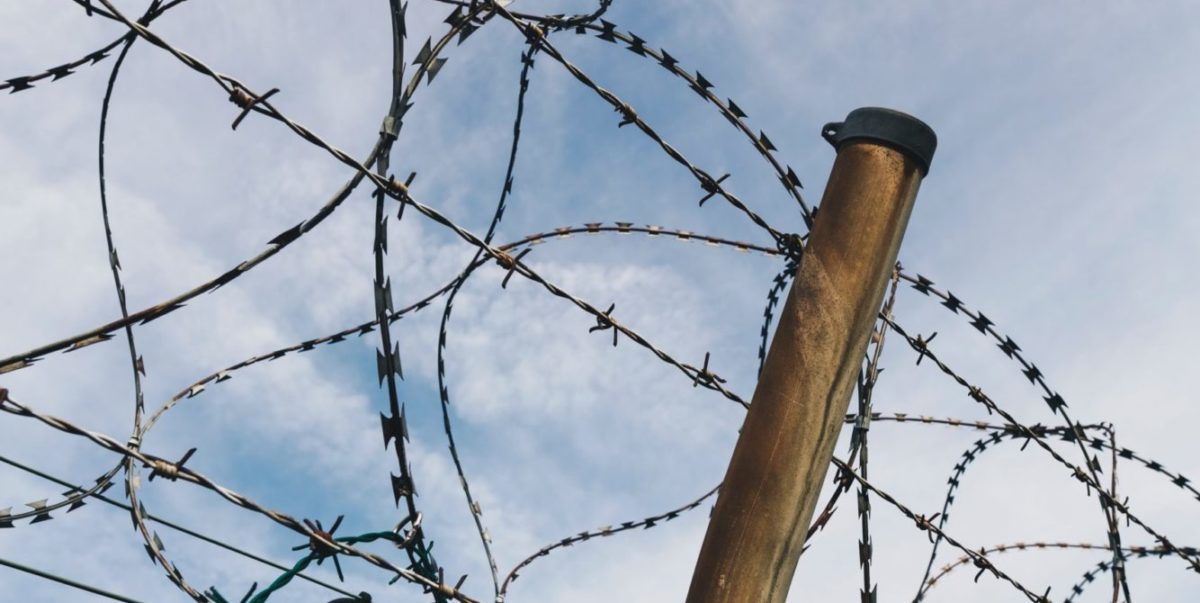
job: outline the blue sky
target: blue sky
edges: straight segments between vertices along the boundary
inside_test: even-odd
[[[862,105],[911,111],[939,132],[939,149],[914,211],[900,259],[990,317],[1024,349],[1082,422],[1112,421],[1120,443],[1186,476],[1200,475],[1192,426],[1200,422],[1190,382],[1200,216],[1196,206],[1200,35],[1194,3],[750,2],[618,2],[605,17],[704,74],[719,96],[733,98],[804,182],[807,201],[817,203],[834,156],[818,129]],[[502,290],[503,270],[489,264],[458,295],[446,355],[456,436],[503,572],[540,547],[579,531],[639,518],[687,503],[721,480],[743,412],[631,345],[586,332],[595,320],[518,277]],[[276,234],[311,215],[352,173],[274,122],[253,116],[231,132],[236,109],[214,85],[148,44],[138,43],[117,84],[106,143],[111,216],[131,309],[147,307],[252,257]],[[396,461],[380,445],[377,417],[387,398],[374,384],[374,335],[251,367],[172,410],[145,440],[145,449],[169,458],[198,447],[190,466],[271,507],[324,521],[346,513],[345,534],[390,528],[398,520],[386,479]],[[111,320],[119,314],[106,261],[96,177],[96,133],[109,61],[0,100],[0,280],[0,355],[6,356]],[[694,179],[555,63],[541,55],[532,74],[513,193],[497,241],[588,222],[652,224],[766,244],[764,233],[717,199],[703,205]],[[391,65],[386,3],[225,3],[191,0],[152,25],[165,39],[260,90],[278,87],[277,107],[356,157],[367,153],[386,111]],[[211,371],[372,317],[372,200],[363,189],[309,235],[227,287],[134,332],[147,366],[146,399],[151,408]],[[748,398],[753,389],[762,305],[780,260],[661,238],[580,235],[534,247],[529,266],[618,318],[685,362],[699,364],[707,351],[732,390]],[[421,85],[392,158],[396,173],[418,172],[413,194],[475,232],[484,231],[503,182],[516,99],[522,36],[495,21],[455,48],[431,86]],[[728,187],[782,231],[801,231],[800,213],[751,146],[711,107],[654,63],[596,38],[555,33],[551,41],[710,174],[732,173]],[[975,547],[1015,541],[1104,542],[1097,503],[1043,454],[1011,445],[987,454],[966,477],[947,531]],[[522,572],[508,601],[682,600],[707,519],[707,505],[665,525],[558,551]],[[470,574],[464,590],[487,600],[491,582],[442,435],[436,388],[438,304],[394,325],[404,358],[414,471],[430,537],[448,574]],[[148,560],[123,511],[94,503],[51,521],[0,532],[0,555],[149,601],[186,600]],[[124,343],[116,340],[0,377],[15,399],[122,439],[129,431],[132,389]],[[938,352],[1027,423],[1055,421],[1012,362],[959,318],[908,288],[897,299],[896,318],[912,332],[938,332]],[[0,5],[0,73],[13,78],[72,60],[124,33],[66,1]],[[978,433],[878,422],[872,431],[872,478],[917,511],[939,511],[947,474]],[[288,564],[299,537],[195,487],[156,482],[143,488],[147,509]],[[389,269],[398,306],[451,279],[472,250],[441,227],[412,213],[391,225]],[[893,339],[885,352],[876,410],[978,419],[987,417],[950,383]],[[847,501],[799,565],[791,600],[857,600],[857,521]],[[81,483],[116,463],[115,456],[25,419],[0,416],[0,453]],[[929,545],[902,515],[875,505],[875,573],[882,601],[913,596]],[[1119,481],[1135,512],[1180,544],[1200,545],[1196,502],[1158,476],[1125,463]],[[160,529],[169,556],[195,585],[237,594],[277,573]],[[1058,600],[1104,553],[1051,551],[995,555],[996,565]],[[1194,600],[1200,586],[1178,559],[1130,562],[1131,591],[1142,601]],[[964,568],[932,591],[929,600],[1012,601],[1013,590]],[[359,563],[346,562],[348,589],[417,602],[420,592]],[[19,601],[86,600],[83,595],[3,569],[0,590]],[[5,467],[0,470],[0,508],[55,495],[61,489]],[[412,1],[407,56],[444,30],[445,5]],[[513,9],[550,13],[590,10],[586,2],[517,0]],[[328,601],[329,592],[297,582],[279,600]],[[1104,577],[1078,600],[1110,600]],[[1145,535],[1126,529],[1126,543],[1152,545]],[[145,2],[118,2],[138,14]]]

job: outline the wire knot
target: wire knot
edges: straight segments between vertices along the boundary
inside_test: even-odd
[[[392,175],[385,184],[386,189],[400,202],[400,208],[397,214],[397,220],[402,219],[405,207],[412,200],[409,193],[409,189],[418,174],[414,171],[409,174],[405,181],[401,182]],[[383,189],[379,189],[378,194],[382,196],[386,193]]]
[[[979,571],[975,576],[974,581],[977,583],[980,578],[985,572],[990,570],[994,571],[994,569],[990,562],[986,558],[986,548],[981,548],[977,556],[973,558],[973,565],[979,569]]]
[[[545,33],[542,28],[535,24],[529,24],[523,29],[528,42],[532,45],[536,45],[542,42],[545,37]]]
[[[696,372],[693,383],[694,388],[698,386],[701,382],[710,387],[719,383],[724,384],[727,380],[720,377],[709,369],[710,353],[707,351],[704,359],[703,367]]]
[[[320,521],[314,521],[304,518],[303,523],[311,532],[308,543],[292,547],[293,550],[309,549],[311,555],[320,566],[326,558],[332,558],[340,581],[344,582],[344,576],[337,557],[339,550],[332,544],[335,540],[333,535],[343,521],[345,516],[339,515],[329,530],[325,531]]]
[[[931,544],[933,541],[933,534],[934,528],[933,523],[937,518],[941,516],[941,513],[937,513],[927,518],[924,514],[916,516],[914,521],[918,529],[927,532],[927,536]]]
[[[619,330],[615,328],[615,324],[611,317],[611,314],[615,308],[615,303],[610,305],[608,310],[596,317],[597,324],[589,329],[589,333],[611,329],[613,330],[613,346],[616,347]]]
[[[777,250],[793,262],[798,263],[802,256],[804,245],[803,237],[795,233],[787,233],[781,235],[777,241]]]
[[[515,272],[519,264],[519,261],[532,251],[532,248],[526,248],[517,255],[515,257],[505,249],[498,249],[495,257],[496,261],[502,268],[506,269],[507,273],[502,282],[502,288],[506,288],[509,281]]]
[[[937,332],[935,332],[926,339],[919,334],[913,341],[913,346],[918,350],[917,366],[927,356],[931,356],[927,345],[932,342],[937,336]]]
[[[160,476],[169,481],[175,481],[179,476],[180,472],[184,465],[196,451],[196,448],[192,448],[185,453],[178,462],[172,463],[160,459],[156,459],[149,464],[152,470],[149,478],[151,482],[156,476]],[[131,438],[131,443],[136,439]]]
[[[971,399],[984,405],[985,409],[989,415],[993,414],[992,404],[990,404],[988,399],[980,387],[971,384],[968,388],[968,394]]]
[[[700,199],[699,204],[702,207],[704,203],[714,196],[723,192],[719,184],[729,178],[731,174],[727,173],[715,180],[709,175],[701,170],[700,181],[701,188],[705,191],[706,195]]]
[[[1091,493],[1091,487],[1092,483],[1086,474],[1081,467],[1075,466],[1073,472],[1073,477],[1074,477],[1085,485],[1087,489],[1088,497]]]
[[[242,109],[242,110],[234,121],[231,127],[235,130],[244,118],[259,104],[265,101],[273,95],[279,92],[279,88],[273,88],[261,96],[255,96],[242,86],[235,84],[228,99]]]
[[[245,89],[240,86],[235,86],[231,92],[230,98],[229,100],[244,109],[251,107],[254,103],[255,97]]]
[[[619,107],[614,110],[622,114],[622,121],[618,124],[618,128],[634,123],[638,118],[637,113],[629,103],[621,102]]]

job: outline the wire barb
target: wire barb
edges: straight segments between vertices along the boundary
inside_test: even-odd
[[[247,90],[235,84],[230,95],[229,100],[240,107],[242,110],[231,125],[231,129],[236,130],[238,126],[247,115],[259,105],[263,103],[275,94],[279,92],[279,88],[273,88],[261,96],[255,96]]]

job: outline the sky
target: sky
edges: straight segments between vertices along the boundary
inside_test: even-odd
[[[934,127],[940,142],[899,252],[902,263],[988,316],[1035,363],[1081,423],[1112,422],[1119,443],[1185,477],[1200,476],[1194,428],[1200,421],[1192,385],[1200,221],[1194,155],[1200,133],[1199,6],[1189,2],[838,2],[617,0],[604,18],[705,75],[720,98],[732,98],[803,182],[805,201],[817,204],[835,156],[819,129],[863,105],[911,112]],[[745,411],[627,341],[588,331],[596,319],[529,282],[490,263],[455,298],[445,355],[453,432],[503,574],[540,547],[576,533],[654,515],[690,503],[721,481]],[[275,235],[312,216],[354,172],[275,122],[253,114],[232,131],[237,109],[222,90],[159,49],[138,41],[116,81],[105,143],[109,213],[131,311],[153,305],[256,256]],[[391,529],[400,519],[387,481],[396,459],[381,444],[377,415],[388,407],[375,375],[376,334],[254,365],[174,407],[144,439],[143,450],[172,459],[196,447],[188,466],[273,509],[326,523],[345,514],[341,535]],[[0,99],[0,356],[13,355],[119,317],[100,214],[96,136],[112,58]],[[513,187],[497,243],[586,222],[632,222],[769,245],[767,235],[718,198],[703,204],[696,180],[549,57],[539,54],[531,71]],[[150,25],[164,39],[259,90],[278,88],[276,107],[354,157],[367,155],[387,111],[392,65],[387,3],[188,1]],[[373,318],[373,200],[364,186],[310,233],[230,284],[134,331],[145,364],[144,393],[151,410],[214,370]],[[699,366],[707,353],[729,389],[748,399],[754,388],[763,305],[782,259],[659,236],[601,234],[549,239],[522,260],[554,283],[614,316],[681,361]],[[475,233],[485,232],[504,181],[517,98],[523,35],[497,20],[449,50],[435,80],[420,85],[391,159],[400,179],[415,171],[413,195]],[[688,157],[783,232],[805,232],[799,209],[749,142],[681,79],[621,46],[567,32],[549,37],[564,55],[617,95]],[[961,480],[946,532],[972,547],[1035,541],[1104,544],[1106,532],[1096,499],[1043,452],[1007,443],[983,453]],[[521,571],[507,601],[682,601],[707,523],[711,499],[673,521],[556,551]],[[464,591],[481,600],[493,599],[488,567],[446,445],[436,380],[441,299],[392,326],[404,363],[412,465],[427,534],[451,582],[467,573]],[[144,601],[187,601],[148,558],[126,512],[95,501],[52,520],[0,531],[0,556]],[[119,337],[0,377],[15,400],[124,441],[132,424],[133,388],[125,342]],[[904,286],[896,300],[895,319],[911,333],[938,333],[936,353],[1027,424],[1059,421],[996,343],[932,300]],[[920,514],[940,512],[949,474],[979,431],[880,421],[871,429],[871,480]],[[35,73],[84,55],[125,33],[121,26],[65,1],[0,3],[0,80]],[[146,510],[288,565],[299,559],[300,536],[189,484],[142,480]],[[390,223],[388,268],[397,307],[416,301],[461,272],[474,250],[440,225],[411,212]],[[987,420],[986,412],[892,335],[873,402],[878,412]],[[798,565],[789,601],[858,601],[858,521],[849,495]],[[0,415],[0,455],[84,485],[116,464],[118,456],[24,417]],[[912,600],[930,552],[927,537],[885,502],[873,501],[874,575],[881,601]],[[1200,546],[1198,501],[1157,473],[1123,460],[1118,489],[1136,515],[1180,545]],[[234,598],[279,572],[159,527],[166,554],[198,590],[214,586]],[[989,555],[998,567],[1058,602],[1106,552],[1047,550]],[[1142,601],[1194,601],[1200,582],[1180,559],[1134,559],[1128,569],[1131,594]],[[1015,601],[1019,593],[968,565],[939,582],[925,600]],[[391,601],[427,601],[418,590],[358,561],[343,560],[347,589]],[[0,601],[88,601],[101,599],[0,567]],[[0,509],[58,496],[63,488],[0,464]],[[445,4],[411,0],[405,51],[410,63],[427,39],[444,33]],[[511,9],[548,14],[592,10],[587,2],[516,0]],[[326,602],[337,594],[297,581],[271,600]],[[1075,600],[1111,601],[1106,574]],[[1154,545],[1136,526],[1121,529],[1126,544]],[[118,7],[137,16],[147,2],[120,1]],[[311,575],[337,582],[328,562]],[[959,556],[942,546],[935,568]]]

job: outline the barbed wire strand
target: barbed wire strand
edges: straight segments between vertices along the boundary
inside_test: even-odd
[[[1094,568],[1085,572],[1079,580],[1071,588],[1069,594],[1063,603],[1072,603],[1078,596],[1082,595],[1087,585],[1093,582],[1097,574],[1111,572],[1114,568],[1112,562],[1105,560],[1097,563]],[[1155,557],[1160,559],[1171,554],[1168,550],[1161,548],[1149,548],[1148,547],[1126,547],[1127,553],[1135,558]],[[1124,565],[1126,553],[1122,555],[1122,565]]]
[[[119,259],[113,241],[109,220],[104,172],[104,143],[109,102],[117,74],[136,36],[131,32],[85,57],[94,64],[107,57],[110,52],[120,44],[121,49],[110,75],[101,108],[99,143],[99,164],[100,204],[108,251],[108,262],[112,271],[119,304],[123,316],[127,317],[124,289],[121,283]],[[61,500],[48,504],[45,499],[28,505],[32,510],[15,514],[0,512],[0,521],[7,524],[30,517],[42,522],[50,517],[50,512],[69,505],[71,511],[81,505],[84,498],[107,489],[122,466],[118,464],[103,474],[87,490],[69,491]],[[11,93],[30,89],[34,82],[56,74],[53,81],[72,73],[70,68],[88,61],[81,59],[49,70],[38,76],[11,78],[4,84],[0,84],[0,90],[12,87]],[[142,411],[142,395],[139,368],[143,365],[137,354],[132,332],[127,326],[126,332],[131,358],[135,395],[134,432],[138,429]],[[140,20],[148,22],[187,0],[175,0],[161,7],[161,0],[153,0]]]
[[[497,565],[491,546],[490,532],[484,524],[482,505],[471,493],[470,486],[454,436],[450,414],[450,394],[445,357],[449,337],[448,326],[455,298],[477,266],[482,266],[483,252],[477,249],[471,262],[458,277],[448,293],[441,317],[436,349],[437,363],[437,383],[444,430],[449,451],[457,473],[462,491],[482,546],[490,572],[495,596],[500,599],[502,594]],[[521,55],[521,67],[518,80],[518,92],[508,160],[500,193],[495,210],[484,238],[485,242],[490,243],[504,215],[509,197],[513,189],[515,168],[521,137],[521,127],[524,117],[526,95],[530,85],[530,72],[535,63],[536,47],[530,45]],[[515,261],[510,254],[507,266]]]
[[[414,199],[404,184],[393,180],[385,182],[363,165],[281,113],[267,100],[262,100],[253,107],[254,112],[266,115],[284,124],[307,141],[325,150],[344,164],[357,170],[360,175],[370,180],[387,195],[416,210],[430,219],[448,228],[460,238],[482,250],[494,259],[503,259],[501,252],[468,230],[455,223],[436,210]],[[661,360],[673,366],[693,381],[701,374],[698,368],[680,362],[613,318],[610,313],[568,293],[544,278],[520,261],[514,261],[513,272],[534,281],[552,294],[570,302],[596,318],[599,326],[606,329],[610,328],[653,353]],[[198,60],[175,48],[144,27],[131,21],[113,7],[108,0],[100,0],[129,27],[155,45],[165,49],[189,67],[213,79],[222,89],[229,91],[236,87],[243,91],[247,89],[231,77],[219,74]],[[30,364],[33,358],[52,351],[58,351],[77,342],[88,345],[101,341],[104,333],[122,327],[122,321],[115,321],[70,339],[48,344],[14,357],[12,362],[16,369]],[[721,393],[727,398],[745,407],[747,403],[714,380],[708,380],[705,386]],[[10,359],[0,360],[0,371],[10,370]],[[156,313],[162,310],[153,308],[146,311]]]
[[[955,494],[961,485],[961,481],[968,468],[988,450],[1005,441],[1014,441],[1024,435],[1016,429],[1002,427],[1003,431],[993,431],[989,437],[978,440],[964,451],[947,481],[948,486],[938,521],[938,527],[945,527],[949,521],[951,507],[955,501]],[[923,600],[925,593],[932,585],[930,579],[941,538],[935,538],[932,543],[925,573],[922,579],[922,585],[914,600],[918,601]],[[1069,442],[1075,432],[1064,427],[1055,427],[1047,428],[1040,425],[1032,425],[1030,429],[1040,437],[1059,436]],[[1106,428],[1101,425],[1089,425],[1080,427],[1082,431]]]
[[[232,378],[236,372],[257,364],[276,360],[293,353],[302,353],[314,350],[323,345],[334,345],[347,341],[354,335],[361,336],[371,332],[378,324],[378,320],[371,320],[328,334],[289,345],[247,358],[212,372],[182,388],[147,418],[145,429],[149,430],[169,410],[181,401],[196,397],[208,390],[208,386],[222,383]],[[559,228],[549,232],[529,235],[521,239],[498,247],[509,254],[548,242],[566,240],[577,234],[591,235],[641,233],[654,238],[661,238],[681,242],[701,241],[712,247],[729,248],[742,252],[757,251],[769,256],[779,255],[777,251],[747,243],[723,239],[688,231],[667,229],[658,226],[636,227],[624,221],[613,224],[591,223],[581,226]],[[461,275],[414,302],[391,313],[387,320],[394,322],[430,306],[435,299],[448,293],[461,279]],[[481,257],[468,268],[472,271],[493,260]]]
[[[380,344],[377,354],[378,385],[386,387],[388,415],[379,414],[385,450],[391,441],[398,468],[399,475],[390,475],[390,484],[396,504],[404,500],[406,515],[399,523],[413,525],[412,538],[406,542],[404,548],[412,568],[428,578],[436,579],[440,568],[425,541],[424,530],[417,520],[419,514],[416,503],[417,490],[407,451],[407,429],[405,412],[399,400],[397,379],[404,379],[398,342],[394,343],[387,317],[393,310],[391,280],[386,275],[388,215],[385,211],[385,197],[377,191],[375,196],[374,237],[372,248],[374,259],[374,276],[373,283],[376,320]],[[389,0],[392,29],[394,78],[391,96],[393,101],[381,132],[386,132],[387,141],[375,162],[376,174],[382,178],[387,177],[392,149],[403,124],[403,114],[399,99],[403,98],[402,78],[405,65],[404,42],[407,36],[406,5],[399,0]],[[435,594],[435,600],[440,603],[446,599]],[[272,590],[266,590],[259,595],[265,597]],[[280,588],[287,583],[276,581]]]
[[[1096,550],[1109,551],[1109,546],[1101,544],[1056,542],[1017,542],[984,547],[980,552],[984,554],[1054,550]],[[965,555],[942,567],[937,574],[927,579],[927,590],[932,588],[949,574],[973,561],[971,557]],[[1148,549],[1144,547],[1125,547],[1121,553],[1125,554],[1132,553],[1140,556],[1169,554],[1165,549],[1157,548]],[[1069,602],[1076,596],[1082,592],[1082,588],[1074,587],[1071,594],[1065,601]],[[1112,565],[1108,562],[1101,562],[1106,569]]]
[[[137,35],[128,33],[86,54],[81,57],[29,75],[16,76],[0,81],[0,91],[9,90],[9,94],[34,89],[37,83],[48,78],[50,82],[55,82],[75,73],[77,68],[95,66],[111,55],[112,51],[123,44],[128,45]],[[151,7],[138,21],[148,24],[173,8],[188,0],[172,0],[163,4],[161,0],[152,3]]]
[[[244,550],[228,543],[151,514],[146,513],[147,519],[181,533],[221,548],[238,555],[277,569],[285,571],[289,568],[275,562]],[[53,475],[0,455],[0,462],[72,490],[81,490],[80,486],[71,483]],[[357,595],[302,573],[296,576],[337,593],[352,597]],[[126,511],[130,511],[130,506],[98,493],[89,497]]]
[[[619,41],[627,44],[626,49],[636,56],[648,59],[684,81],[688,87],[705,101],[714,105],[725,119],[741,132],[751,145],[769,164],[785,190],[800,207],[806,227],[811,228],[815,213],[804,200],[801,193],[803,187],[799,178],[791,167],[780,163],[773,153],[776,149],[767,134],[761,130],[757,133],[748,124],[748,117],[743,109],[731,99],[724,101],[712,91],[713,85],[698,70],[694,74],[681,66],[680,61],[665,50],[657,50],[648,44],[646,40],[634,34],[619,31],[613,23],[600,19],[600,26],[593,23],[579,24],[555,15],[538,15],[516,11],[509,12],[517,19],[539,25],[549,30],[574,30],[576,34],[595,33],[595,39],[615,44]],[[469,6],[472,2],[465,0],[437,0],[446,4]]]
[[[990,335],[996,342],[997,347],[1008,357],[1019,364],[1025,377],[1042,390],[1044,400],[1053,414],[1058,414],[1069,428],[1075,424],[1071,417],[1064,399],[1058,392],[1050,388],[1042,372],[1032,363],[1025,359],[1018,344],[1009,336],[1003,336],[994,328],[995,324],[981,312],[973,312],[961,301],[948,292],[944,293],[933,286],[933,281],[918,274],[914,277],[907,275],[902,277],[912,284],[913,289],[925,295],[939,298],[943,300],[941,305],[957,315],[960,311],[964,317],[970,318],[971,325],[982,334]],[[1115,496],[1098,496],[1098,502],[1106,523],[1106,531],[1116,566],[1115,575],[1128,603],[1130,603],[1130,595],[1120,558],[1122,547],[1117,511],[1108,501],[1115,500]],[[1100,484],[1100,463],[1095,457],[1089,458],[1083,443],[1084,435],[1080,432],[1075,432],[1076,440],[1080,452],[1084,458],[1087,472],[1092,482]]]
[[[1073,477],[1087,488],[1089,493],[1094,490],[1129,521],[1137,525],[1175,555],[1187,562],[1190,569],[1200,573],[1200,561],[1195,556],[1187,554],[1173,546],[1167,537],[1155,530],[1131,512],[1126,503],[1111,499],[1104,487],[1090,476],[1086,471],[1069,461],[1050,446],[1027,426],[1018,422],[1012,414],[1000,407],[980,388],[972,384],[956,373],[932,351],[927,340],[911,336],[893,320],[888,319],[889,326],[908,342],[910,347],[922,358],[927,358],[945,374],[967,390],[970,398],[999,415],[1031,441],[1061,464],[1071,470]],[[1078,423],[1070,427],[1077,441],[1080,441]]]
[[[145,540],[147,553],[165,569],[168,577],[182,590],[198,601],[204,601],[204,595],[186,583],[177,567],[168,561],[163,552],[164,548],[157,534],[151,532],[145,524],[143,505],[137,502],[137,491],[140,483],[131,464],[131,459],[126,458],[126,493],[131,501],[131,514],[135,526]],[[437,568],[422,543],[421,533],[414,528],[417,536],[407,550],[414,567],[427,578],[434,579]],[[398,109],[406,106],[400,95],[401,89],[400,80],[403,74],[403,64],[402,53],[396,53],[395,62],[390,117],[396,113]],[[386,118],[377,147],[381,156],[389,149],[400,123],[391,123]],[[404,28],[402,6],[394,0],[391,4],[393,21],[393,39],[403,38]],[[422,74],[418,73],[409,88],[414,90]],[[129,21],[113,7],[107,6],[123,21]],[[130,440],[137,446],[143,434],[139,434]],[[405,474],[408,464],[401,460],[401,475]],[[443,44],[452,38],[453,30],[443,38]],[[402,448],[398,447],[398,457],[403,458]],[[406,483],[400,480],[400,484],[411,483],[411,476]],[[393,487],[399,482],[393,477]],[[235,128],[242,117],[234,122]],[[437,595],[438,600],[444,600],[443,596]],[[236,102],[237,93],[231,96]],[[408,517],[414,517],[413,512]]]
[[[633,107],[608,90],[596,83],[593,79],[572,63],[547,39],[545,31],[538,27],[523,22],[515,17],[502,6],[492,0],[494,10],[523,33],[530,42],[538,45],[544,53],[564,67],[575,79],[594,92],[613,107],[623,117],[619,125],[633,124],[647,136],[659,145],[664,152],[687,170],[699,183],[703,191],[710,196],[719,195],[772,237],[781,248],[786,248],[796,243],[775,229],[737,197],[721,186],[720,181],[694,165],[677,149],[662,138],[636,111]]]
[[[909,424],[942,425],[955,428],[962,428],[984,431],[1001,432],[1000,437],[1012,439],[1027,438],[1026,432],[1017,425],[992,423],[984,421],[968,420],[953,417],[943,418],[899,412],[889,413],[874,412],[870,419],[872,423],[885,422]],[[1087,438],[1087,444],[1097,450],[1110,449],[1119,459],[1137,461],[1145,469],[1161,475],[1175,486],[1200,502],[1200,494],[1193,485],[1193,480],[1183,474],[1171,471],[1158,461],[1125,447],[1117,447],[1112,440],[1108,441],[1100,437]],[[1064,441],[1074,441],[1074,430],[1063,426],[1050,427],[1040,424],[1028,425],[1029,430],[1041,437],[1058,436]],[[975,443],[969,450],[972,463],[981,457],[978,447],[987,448],[996,443],[993,436]],[[1112,431],[1111,425],[1104,423],[1076,425],[1078,429],[1084,431],[1095,430],[1107,433]],[[851,425],[858,420],[855,414],[847,414],[843,421]],[[965,470],[956,468],[950,479],[957,479]]]
[[[852,447],[858,447],[858,474],[868,480],[869,449],[868,440],[873,393],[881,371],[880,363],[886,340],[887,324],[879,319],[872,328],[870,343],[873,347],[867,366],[860,374],[858,382],[858,416],[852,432]],[[877,599],[877,585],[872,582],[871,571],[873,548],[870,525],[870,506],[869,491],[860,483],[857,499],[857,511],[860,521],[859,563],[862,574],[862,588],[860,592],[861,603],[874,603]],[[892,272],[888,294],[881,310],[883,316],[892,316],[899,283],[900,264],[896,263]]]
[[[102,101],[98,142],[98,163],[99,197],[109,262],[122,319],[128,320],[129,314],[125,291],[120,274],[120,263],[112,231],[108,205],[107,184],[105,175],[106,161],[105,146],[109,113],[117,79],[123,64],[137,38],[133,35],[124,42],[111,70]],[[141,434],[141,425],[144,405],[141,374],[144,369],[144,359],[138,354],[132,324],[125,324],[124,330],[128,346],[134,387],[134,411],[131,441],[139,441]],[[135,488],[131,487],[129,480],[135,470],[127,456],[123,465],[126,478],[126,492],[132,503],[128,509],[138,529],[147,536],[147,547],[152,544],[147,530],[142,526],[137,526],[137,501]],[[182,582],[182,578],[160,554],[159,561],[172,580]],[[159,4],[159,0],[153,0],[147,11],[148,16]],[[186,585],[178,584],[187,591]],[[151,553],[152,562],[155,556]]]
[[[683,241],[702,240],[711,245],[730,246],[742,251],[749,251],[754,245],[732,241],[728,241],[684,231],[674,231],[653,226],[645,228],[633,227],[627,223],[619,223],[615,226],[605,226],[598,223],[577,227],[565,227],[557,229],[551,233],[541,233],[502,247],[509,249],[533,243],[565,239],[574,234],[582,233],[591,234],[640,232],[649,236],[671,235],[672,240]],[[952,426],[969,427],[980,429],[1012,429],[1007,427],[955,419],[938,419],[926,416],[910,416],[901,412],[891,416],[874,413],[872,421],[888,420],[904,422],[939,423]],[[1137,457],[1135,453],[1126,449],[1121,454],[1140,460],[1150,468],[1162,471],[1178,485],[1195,493],[1186,477],[1175,476],[1159,468],[1157,463]],[[307,350],[323,340],[332,343],[344,340],[334,335],[311,340],[292,346],[291,350]],[[229,371],[236,370],[236,366],[211,374],[207,380],[215,379],[218,383],[229,378]],[[249,359],[250,363],[280,357],[288,348]],[[197,395],[204,389],[194,386],[183,391],[177,398]],[[777,251],[766,248],[758,248],[754,250],[767,255],[778,255]],[[342,336],[361,330],[365,325],[360,325],[341,332]],[[420,309],[428,303],[423,301],[410,306],[407,310]],[[393,319],[397,319],[405,312],[401,309]],[[1033,426],[1035,432],[1039,426]]]
[[[771,286],[768,291],[767,300],[763,314],[763,321],[760,333],[758,352],[758,365],[757,374],[761,375],[765,361],[771,331],[770,327],[773,321],[775,309],[781,300],[796,272],[796,265],[795,261],[789,261],[779,273],[773,278]]]
[[[356,557],[431,591],[436,591],[449,598],[464,603],[479,603],[449,584],[432,580],[414,571],[397,566],[380,556],[331,540],[304,523],[286,514],[266,507],[247,497],[221,485],[210,478],[185,466],[180,462],[170,461],[161,457],[143,452],[140,448],[122,443],[102,433],[82,428],[69,421],[37,411],[11,398],[6,390],[0,390],[0,410],[18,416],[35,419],[48,426],[59,431],[84,438],[109,451],[129,457],[152,469],[170,481],[182,480],[211,491],[235,505],[262,515],[278,524],[290,529],[340,554]],[[172,566],[168,571],[178,573],[177,569]],[[203,595],[197,600],[204,601]],[[139,505],[131,504],[134,509]]]
[[[891,505],[916,524],[917,528],[930,534],[938,534],[944,540],[970,557],[976,566],[1011,585],[1034,603],[1049,603],[1047,596],[1035,594],[1019,582],[995,566],[984,554],[967,547],[934,525],[924,516],[915,513],[888,493],[870,483],[856,473],[845,462],[834,456],[832,462],[841,472],[839,479],[856,481],[866,489]]]
[[[891,422],[903,424],[932,424],[992,432],[990,436],[977,441],[966,450],[956,464],[947,483],[949,487],[939,514],[938,527],[944,527],[948,523],[950,507],[955,500],[954,493],[961,485],[962,476],[985,451],[1000,443],[1026,438],[1027,434],[1012,424],[1001,425],[984,421],[973,421],[954,418],[942,418],[898,412],[889,414],[881,413],[872,413],[871,422]],[[1088,445],[1097,450],[1109,449],[1118,458],[1137,461],[1143,468],[1161,475],[1177,487],[1195,496],[1195,492],[1188,477],[1168,470],[1160,463],[1141,455],[1127,448],[1117,448],[1113,440],[1106,441],[1102,436],[1087,439]],[[1075,430],[1062,426],[1049,427],[1035,423],[1028,428],[1040,438],[1058,437],[1065,442],[1073,442]],[[1080,431],[1101,431],[1108,435],[1112,430],[1109,424],[1086,424],[1077,426]],[[927,588],[933,562],[932,557],[927,572],[922,579],[924,586],[915,600],[921,600]],[[844,423],[851,424],[857,421],[857,415],[847,415]],[[933,545],[935,552],[939,540],[935,535]],[[1195,497],[1200,502],[1200,496]]]
[[[502,603],[507,595],[508,587],[519,577],[519,573],[539,559],[548,555],[553,551],[596,538],[604,538],[637,528],[648,529],[654,527],[659,523],[671,521],[686,512],[695,509],[719,491],[720,483],[698,498],[684,505],[660,514],[633,521],[623,522],[616,526],[608,525],[569,536],[541,548],[518,563],[505,577],[497,603]]]
[[[396,109],[387,115],[375,145],[361,164],[347,158],[358,170],[309,218],[275,236],[264,250],[244,260],[220,275],[159,303],[136,312],[126,317],[0,360],[0,374],[25,368],[49,354],[66,350],[72,351],[111,339],[111,333],[135,323],[145,324],[178,310],[200,295],[214,291],[230,283],[255,268],[310,232],[332,214],[350,195],[366,177],[374,178],[365,165],[374,163],[389,143],[394,125],[386,119],[396,113],[402,114],[412,108],[412,98],[429,69],[428,62],[418,65],[400,100],[392,99],[391,103]],[[437,61],[439,54],[446,45],[465,31],[464,23],[455,23],[431,48],[428,61]],[[211,69],[194,67],[189,63],[184,63],[201,73],[217,78],[219,84],[225,84]],[[393,70],[394,78],[402,74],[402,68]],[[228,92],[233,89],[226,84],[220,87]],[[263,109],[255,105],[254,112],[262,113]],[[338,157],[346,157],[339,150]]]

